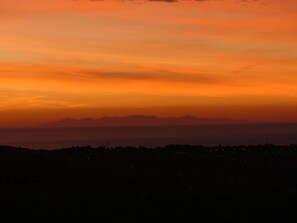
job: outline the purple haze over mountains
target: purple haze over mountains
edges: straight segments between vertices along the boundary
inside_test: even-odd
[[[72,119],[65,119],[55,122],[42,125],[34,128],[4,129],[0,129],[0,145],[4,145],[26,147],[36,149],[51,149],[68,148],[74,146],[84,146],[89,145],[95,147],[108,145],[113,147],[120,146],[142,146],[153,147],[164,146],[170,144],[184,144],[209,146],[224,145],[247,145],[264,144],[269,143],[282,145],[297,144],[297,124],[293,123],[252,123],[245,121],[239,121],[227,119],[218,119],[198,118],[190,116],[164,118],[160,118],[153,116],[128,116],[126,117],[106,117],[99,119],[90,119],[90,118],[78,120]]]
[[[68,118],[64,119],[54,122],[41,125],[37,127],[44,128],[68,128],[91,127],[113,127],[136,126],[184,126],[207,125],[215,125],[238,124],[242,124],[247,123],[247,121],[241,120],[235,120],[223,118],[209,119],[211,118],[198,118],[193,116],[171,117],[166,117],[162,118],[154,116],[149,116],[133,115],[135,116],[115,117],[105,117],[98,119],[87,118],[83,119],[76,119]]]

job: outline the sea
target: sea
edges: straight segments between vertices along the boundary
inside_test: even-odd
[[[297,124],[288,124],[284,123],[276,124],[269,124],[248,124],[189,126],[167,126],[111,127],[87,128],[4,128],[0,129],[0,146],[11,146],[35,149],[48,149],[50,150],[80,146],[104,147],[125,147],[129,146],[138,147],[140,146],[153,148],[160,147],[172,144],[182,144],[210,146],[227,145],[247,145],[270,144],[284,145],[297,144]]]

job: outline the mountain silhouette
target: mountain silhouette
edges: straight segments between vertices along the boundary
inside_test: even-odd
[[[241,120],[235,120],[224,118],[218,118],[214,119],[206,118],[198,118],[193,116],[171,117],[159,117],[153,116],[131,115],[133,116],[115,117],[105,117],[98,119],[87,118],[83,119],[77,119],[67,118],[50,123],[42,124],[37,127],[44,128],[65,128],[72,127],[70,128],[77,127],[113,127],[136,126],[174,126],[197,125],[215,125],[236,124],[240,124],[247,123],[247,121]]]

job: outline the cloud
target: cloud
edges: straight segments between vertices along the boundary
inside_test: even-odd
[[[223,81],[222,79],[213,75],[206,73],[197,73],[187,74],[169,71],[163,70],[158,70],[150,72],[133,72],[135,73],[127,72],[108,72],[92,71],[88,71],[80,72],[79,74],[85,77],[91,78],[99,80],[127,80],[143,81],[166,82],[186,83],[205,84],[214,84]]]
[[[172,104],[184,103],[184,97],[191,97],[190,103],[198,103],[195,97],[236,97],[264,95],[260,101],[265,102],[266,97],[276,98],[280,96],[288,97],[296,94],[296,25],[290,21],[296,21],[296,13],[286,13],[294,10],[294,5],[288,0],[283,1],[271,0],[272,6],[268,8],[258,7],[259,1],[248,1],[248,7],[243,7],[239,0],[220,1],[214,0],[205,1],[169,0],[138,0],[121,2],[117,0],[94,1],[86,0],[46,0],[42,1],[30,0],[13,0],[0,2],[0,49],[0,88],[7,88],[14,92],[33,92],[25,97],[15,97],[15,104],[41,106],[68,106],[68,94],[74,98],[70,105],[89,103],[92,107],[101,104],[119,106],[124,106],[127,98],[131,99],[131,106],[135,102],[142,106],[142,96],[146,94],[150,105],[154,105],[156,97],[172,97]],[[10,95],[0,90],[3,94],[1,100],[9,103]],[[83,98],[91,96],[95,97],[91,100]],[[119,99],[115,101],[115,94]],[[53,97],[53,92],[58,95]],[[6,18],[11,20],[4,22]],[[240,99],[235,103],[241,103]]]
[[[130,1],[143,2],[162,2],[169,3],[186,2],[206,2],[217,1],[215,0],[117,0],[120,1],[128,1],[132,2]],[[237,2],[250,3],[260,3],[264,1],[259,0],[233,0]],[[90,1],[97,2],[102,2],[106,0],[88,0]],[[225,0],[220,0],[223,1]]]

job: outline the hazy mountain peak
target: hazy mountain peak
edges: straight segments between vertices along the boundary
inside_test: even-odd
[[[235,124],[246,123],[246,121],[241,121],[223,118],[212,119],[208,118],[199,118],[192,116],[188,115],[179,117],[159,117],[155,116],[135,115],[130,115],[128,116],[123,116],[119,117],[119,116],[110,117],[108,116],[97,119],[89,118],[79,119],[67,118],[50,123],[44,124],[38,127],[48,128],[79,127],[110,127],[133,126],[171,126],[194,125],[212,125],[231,124]]]

